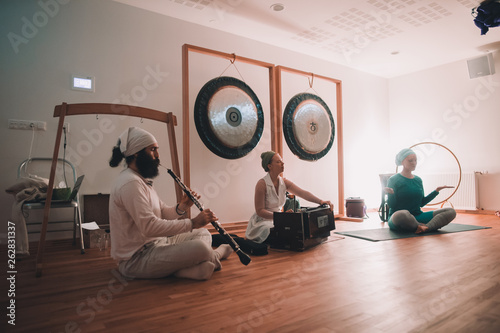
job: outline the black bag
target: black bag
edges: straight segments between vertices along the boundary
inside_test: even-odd
[[[251,255],[259,256],[268,254],[268,244],[259,243],[240,237],[236,235],[230,234],[230,235],[239,246],[244,253]],[[223,244],[228,244],[228,242],[224,236],[220,234],[213,234],[212,237],[212,246],[217,247]]]

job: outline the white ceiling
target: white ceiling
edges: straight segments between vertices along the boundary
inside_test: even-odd
[[[176,18],[238,35],[344,65],[383,77],[389,78],[418,71],[456,61],[477,57],[500,48],[500,27],[491,29],[486,35],[481,35],[479,28],[475,26],[471,12],[481,2],[476,0],[115,0],[115,1]],[[277,12],[270,8],[277,3],[284,4],[284,10]]]

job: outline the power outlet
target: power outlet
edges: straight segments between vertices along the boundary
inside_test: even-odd
[[[8,122],[8,128],[11,129],[32,130],[39,130],[46,131],[46,122],[40,121],[23,120],[9,119]]]
[[[68,123],[64,123],[63,128],[67,134],[68,132],[69,134],[70,128],[70,124]]]

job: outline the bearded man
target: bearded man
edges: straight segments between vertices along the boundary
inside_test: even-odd
[[[232,253],[231,247],[225,243],[213,251],[211,245],[212,239],[208,230],[202,227],[218,219],[210,209],[205,209],[194,218],[190,219],[185,217],[186,212],[193,204],[190,198],[184,195],[175,207],[169,207],[159,198],[151,180],[159,174],[159,147],[154,135],[138,127],[130,127],[121,134],[113,150],[109,165],[116,168],[125,158],[126,167],[119,175],[110,193],[109,212],[111,243],[111,256],[117,261],[119,273],[129,278],[160,278],[173,275],[179,277],[200,280],[210,279],[214,271],[221,270],[220,260],[225,259]]]

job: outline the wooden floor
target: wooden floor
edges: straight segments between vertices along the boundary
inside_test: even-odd
[[[488,226],[493,228],[451,234],[375,242],[332,234],[328,242],[303,252],[271,250],[267,256],[254,257],[248,266],[242,265],[235,254],[223,263],[223,271],[215,272],[211,280],[203,282],[171,278],[152,280],[122,280],[107,252],[91,249],[84,254],[67,242],[48,243],[44,257],[42,277],[35,278],[34,247],[31,258],[16,262],[15,286],[15,304],[15,327],[6,323],[9,318],[2,314],[0,332],[299,332],[398,332],[500,332],[500,218],[493,215],[459,214],[454,223]],[[337,231],[385,227],[375,213],[362,223],[337,221]],[[2,308],[5,309],[6,290],[2,290]],[[6,251],[2,249],[2,257],[7,258]]]

